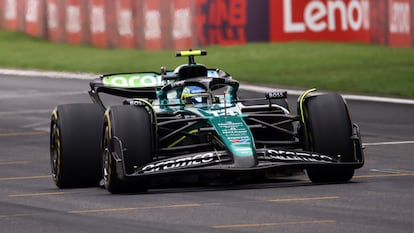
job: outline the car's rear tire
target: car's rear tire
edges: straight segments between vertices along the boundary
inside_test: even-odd
[[[127,177],[125,175],[129,175],[134,173],[135,169],[152,161],[154,151],[153,128],[150,115],[145,108],[125,105],[113,106],[105,113],[103,148],[103,167],[104,185],[107,190],[112,193],[139,192],[147,191],[149,183],[145,178]],[[123,159],[122,163],[124,163],[122,171],[116,166],[117,162],[113,156],[112,152],[114,152],[110,145],[114,137],[122,143],[123,155]]]
[[[52,115],[51,119],[50,142],[50,154],[52,175],[55,183],[59,188],[86,187],[91,186],[97,186],[101,177],[101,137],[103,117],[103,112],[99,105],[84,103],[78,104],[69,104],[57,106]]]
[[[304,113],[306,133],[306,137],[308,141],[308,150],[328,155],[336,156],[342,162],[351,162],[355,160],[354,155],[354,146],[351,138],[352,134],[352,125],[346,104],[341,96],[337,94],[325,94],[306,98],[303,109]],[[354,168],[350,167],[329,167],[327,165],[307,169],[307,173],[310,180],[315,183],[328,182],[346,182],[353,178],[354,172]]]

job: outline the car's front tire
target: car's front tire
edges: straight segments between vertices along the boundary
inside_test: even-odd
[[[341,96],[337,94],[325,94],[306,98],[304,105],[303,114],[305,122],[306,134],[305,138],[307,138],[308,150],[328,155],[336,156],[340,162],[352,162],[355,160],[354,155],[354,146],[351,138],[352,134],[352,125],[346,104]],[[311,181],[316,183],[325,182],[346,182],[353,178],[355,168],[343,166],[331,166],[325,165],[307,169],[307,174]]]
[[[103,144],[103,167],[104,185],[107,190],[112,193],[137,192],[142,192],[148,190],[148,181],[144,178],[138,179],[135,177],[125,177],[131,175],[135,172],[135,169],[152,161],[154,150],[153,133],[153,128],[150,115],[145,108],[125,105],[110,107],[105,114]],[[111,144],[121,142],[123,155],[121,163],[123,162],[122,169],[117,168],[117,162],[114,157],[114,148]],[[121,156],[119,153],[117,156]]]

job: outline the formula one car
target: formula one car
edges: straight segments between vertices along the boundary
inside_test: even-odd
[[[237,179],[241,177],[259,177],[269,174],[288,174],[293,171],[305,171],[312,182],[347,182],[353,177],[354,170],[363,166],[364,160],[358,126],[351,121],[346,102],[339,94],[317,94],[314,89],[304,92],[299,98],[297,104],[297,114],[291,114],[286,99],[288,94],[283,91],[264,93],[261,98],[240,99],[238,95],[239,82],[232,78],[230,74],[218,69],[212,69],[195,62],[194,57],[208,54],[203,49],[177,52],[178,57],[188,57],[188,63],[171,70],[162,67],[160,72],[143,72],[108,74],[91,81],[89,93],[93,103],[81,103],[60,105],[56,107],[51,116],[50,153],[53,180],[59,188],[96,186],[100,183],[111,193],[146,191],[155,182],[160,179],[192,176],[213,178],[222,176]],[[108,105],[102,96],[117,97],[118,103]]]

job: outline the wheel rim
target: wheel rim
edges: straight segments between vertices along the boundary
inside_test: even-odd
[[[110,135],[109,134],[109,128],[107,125],[105,128],[105,133],[103,143],[103,149],[104,147],[103,154],[103,174],[104,186],[107,190],[110,182],[111,169],[110,166],[111,166],[110,161],[111,157],[110,159],[111,154],[109,148]]]
[[[52,131],[51,140],[51,146],[50,150],[51,162],[51,168],[52,176],[54,181],[57,182],[59,175],[60,171],[59,167],[60,159],[60,144],[61,146],[60,139],[60,132],[55,121],[52,124],[51,133]]]

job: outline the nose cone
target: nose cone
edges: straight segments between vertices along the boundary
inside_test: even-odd
[[[248,126],[244,121],[241,115],[236,116],[216,117],[217,118],[210,119],[210,121],[214,127],[220,138],[225,145],[227,150],[232,154],[235,167],[245,168],[252,167],[256,166],[258,162],[255,155],[255,147],[252,135],[250,130]]]

